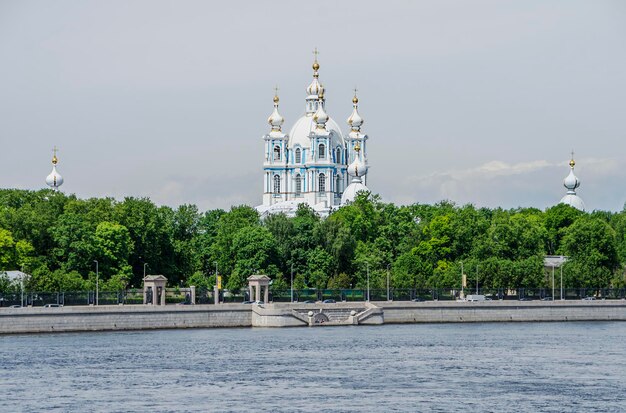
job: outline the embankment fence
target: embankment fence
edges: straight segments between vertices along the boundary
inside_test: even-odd
[[[95,305],[97,300],[98,305],[134,305],[143,304],[143,291],[135,289],[117,292],[104,291],[97,294],[93,291],[67,292],[24,292],[0,293],[0,307],[59,305],[70,306]],[[392,289],[369,289],[369,301],[384,301],[388,299],[396,301],[434,301],[457,300],[461,295],[461,289],[454,288]],[[368,289],[299,289],[293,291],[293,300],[298,302],[331,300],[352,302],[368,300]],[[525,288],[511,289],[500,288],[478,289],[465,289],[463,294],[479,294],[493,300],[552,300],[552,288]],[[591,299],[622,300],[626,299],[626,288],[565,288],[554,290],[554,300],[570,300]],[[219,302],[230,303],[239,303],[250,300],[248,289],[233,291],[220,291]],[[176,289],[166,289],[166,304],[191,304],[189,296],[180,292]],[[215,299],[213,290],[196,289],[195,304],[215,304]],[[270,289],[270,302],[291,302],[292,290],[274,290]]]

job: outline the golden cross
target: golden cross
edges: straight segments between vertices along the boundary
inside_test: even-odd
[[[53,148],[53,154],[55,157],[58,150],[56,146],[56,144]]]
[[[572,149],[571,155],[571,159],[574,159],[574,152]]]
[[[317,62],[317,57],[319,53],[317,49],[317,48],[316,46],[313,52],[313,53],[315,57],[315,62]]]
[[[357,87],[355,85],[354,92],[355,97],[356,96],[358,91]]]
[[[274,89],[275,91],[275,96],[279,96],[278,95],[279,88],[277,84]]]

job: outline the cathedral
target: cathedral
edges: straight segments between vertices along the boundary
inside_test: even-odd
[[[279,112],[279,98],[276,91],[274,98],[274,108],[268,120],[271,130],[263,136],[264,144],[263,185],[263,204],[256,207],[262,217],[275,213],[284,213],[288,216],[294,216],[299,204],[305,203],[322,216],[327,216],[332,210],[352,201],[359,191],[368,191],[366,186],[367,160],[367,136],[361,130],[363,119],[358,112],[358,99],[355,92],[352,112],[347,120],[350,130],[344,137],[338,125],[327,113],[325,107],[325,90],[319,79],[319,64],[316,58],[313,64],[313,80],[306,90],[305,113],[295,123],[287,135],[282,130],[284,119]]]

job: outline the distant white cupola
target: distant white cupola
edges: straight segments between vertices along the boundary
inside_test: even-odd
[[[574,154],[572,151],[572,157],[569,163],[570,169],[568,176],[564,179],[563,184],[567,190],[566,195],[561,199],[560,203],[569,205],[579,210],[584,211],[585,209],[585,205],[582,199],[577,195],[575,191],[580,185],[580,181],[574,173],[574,169],[575,163],[574,158]]]
[[[348,125],[351,127],[351,131],[359,132],[361,127],[364,122],[363,118],[362,118],[358,112],[358,103],[359,101],[355,90],[355,94],[352,100],[353,104],[353,111],[347,121]]]
[[[360,153],[361,149],[358,143],[354,148],[356,155],[354,161],[347,167],[347,175],[354,177],[343,193],[341,201],[341,205],[345,205],[348,203],[353,202],[359,192],[364,191],[369,192],[369,190],[363,182],[362,177],[366,175],[368,168],[367,164],[363,161]]]
[[[315,58],[314,62],[312,66],[313,72],[313,79],[311,83],[306,90],[307,94],[306,103],[306,114],[311,117],[318,109],[318,105],[322,105],[324,104],[320,97],[324,95],[324,88],[319,81],[319,70],[320,66],[317,60],[318,53],[317,48],[314,51]]]
[[[271,127],[271,132],[281,132],[281,129],[284,122],[284,118],[280,114],[278,110],[279,103],[278,90],[278,86],[275,89],[275,95],[273,99],[274,107],[273,111],[269,117],[268,122]]]
[[[52,165],[53,165],[51,173],[47,176],[46,180],[46,184],[51,187],[54,191],[58,191],[60,186],[62,185],[64,181],[62,176],[61,176],[56,169],[58,163],[58,159],[56,155],[57,151],[57,147],[54,147],[53,152]]]

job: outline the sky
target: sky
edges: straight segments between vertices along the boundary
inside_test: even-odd
[[[347,133],[353,89],[358,87],[359,111],[365,120],[362,131],[368,134],[368,187],[385,201],[400,204],[433,203],[446,199],[461,205],[468,203],[481,207],[535,207],[544,209],[557,203],[566,191],[562,182],[569,172],[570,151],[574,151],[581,186],[577,191],[590,210],[622,210],[626,197],[626,3],[622,0],[398,1],[222,1],[60,1],[1,0],[0,11],[0,188],[43,189],[54,145],[58,146],[59,170],[65,180],[62,191],[81,197],[148,197],[160,205],[196,204],[202,210],[261,204],[262,188],[263,134],[268,133],[274,86],[278,85],[285,132],[304,114],[306,89],[312,78],[313,48],[319,48],[320,80],[326,88],[327,111]]]

